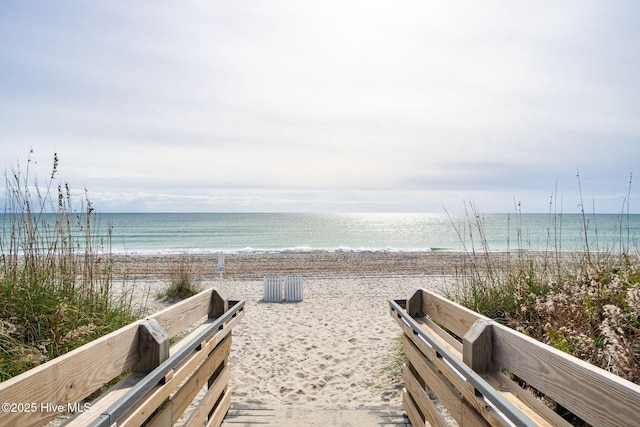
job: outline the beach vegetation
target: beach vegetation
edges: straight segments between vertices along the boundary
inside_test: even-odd
[[[640,256],[629,231],[621,228],[619,243],[604,249],[598,239],[598,233],[589,220],[589,216],[583,212],[583,247],[562,251],[555,243],[552,237],[561,234],[561,221],[560,214],[550,215],[559,221],[552,222],[549,232],[551,239],[549,251],[532,251],[527,249],[526,242],[519,240],[516,248],[503,252],[492,252],[483,236],[483,217],[473,205],[469,205],[466,225],[457,228],[458,234],[466,242],[452,283],[446,291],[446,296],[471,309],[563,351],[582,359],[630,381],[640,384],[640,283]],[[621,227],[628,222],[625,218],[628,213],[628,199],[620,216]],[[515,223],[521,213],[517,204]],[[517,236],[523,236],[523,230],[517,229]]]
[[[85,189],[84,198],[75,209],[70,184],[58,182],[58,156],[54,155],[52,172],[42,187],[36,179],[30,176],[33,150],[24,169],[17,165],[5,174],[6,188],[5,205],[0,236],[0,382],[126,325],[140,316],[143,308],[133,304],[125,283],[120,287],[116,286],[112,272],[113,263],[110,248],[111,230],[103,231]]]
[[[182,300],[197,294],[202,290],[197,277],[195,265],[188,260],[185,255],[175,260],[170,268],[169,275],[169,282],[165,289],[159,292],[157,296],[159,298],[178,299]]]
[[[382,369],[382,373],[386,375],[392,383],[397,384],[402,383],[403,367],[406,362],[406,356],[404,352],[402,339],[403,335],[401,332],[394,341],[391,351],[387,356],[385,360],[385,363]]]

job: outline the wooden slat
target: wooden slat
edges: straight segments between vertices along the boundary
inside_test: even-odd
[[[459,424],[470,423],[475,426],[503,426],[502,420],[483,398],[476,395],[475,390],[462,378],[454,367],[435,355],[435,352],[425,353],[422,342],[413,340],[405,335],[406,343],[404,348],[407,355],[412,354],[412,358],[407,357],[419,372],[425,382],[439,400],[447,409],[450,414]]]
[[[228,335],[213,351],[208,358],[190,377],[171,398],[174,403],[174,413],[172,421],[174,424],[188,407],[201,389],[207,384],[209,379],[218,368],[225,360],[229,356],[231,347],[231,335]]]
[[[202,426],[206,420],[208,415],[214,407],[215,403],[219,401],[222,394],[224,393],[228,393],[228,385],[231,375],[231,369],[229,365],[227,365],[216,379],[194,411],[190,416],[186,424],[188,426]]]
[[[515,406],[540,426],[557,427],[563,426],[570,427],[570,424],[551,409],[529,391],[525,390],[503,373],[496,373],[484,376],[486,381],[498,391]]]
[[[138,329],[140,322],[135,322],[129,325],[26,372],[0,383],[0,402],[51,402],[58,404],[77,403],[96,390],[138,362]],[[2,421],[7,425],[36,426],[56,417],[58,413],[37,412],[33,413],[2,413]]]
[[[176,354],[183,348],[189,345],[190,341],[189,337],[193,337],[206,330],[210,326],[211,321],[206,321],[203,323],[198,325],[191,331],[187,337],[184,337],[170,347],[170,354],[169,352],[170,357]]]
[[[485,418],[490,425],[495,426],[501,426],[503,423],[499,415],[483,400],[476,396],[474,388],[469,386],[466,380],[454,367],[438,356],[435,350],[429,346],[422,340],[415,336],[410,328],[403,322],[398,322],[405,332],[403,336],[403,342],[407,341],[412,344],[414,348],[405,344],[405,355],[414,354],[413,358],[409,359],[414,367],[422,363],[427,367],[431,367],[431,364],[437,368],[438,375],[447,379],[443,381],[436,378],[427,383],[434,393],[441,399],[452,415],[460,423],[462,419],[463,409],[460,405],[469,405]],[[443,383],[456,393],[462,394],[463,398],[458,406],[453,400],[445,402],[443,397],[438,394],[436,387],[440,387]],[[424,370],[424,375],[427,375],[428,370]],[[458,354],[459,359],[462,354]],[[423,375],[422,370],[419,374]]]
[[[632,383],[594,366],[499,324],[494,324],[494,361],[506,368],[528,383],[592,425],[617,427],[624,426],[636,426],[640,424],[640,386]]]
[[[423,342],[412,335],[408,341],[414,345],[416,351],[428,357],[431,364],[435,366],[441,375],[451,384],[449,387],[462,395],[461,406],[469,405],[482,415],[491,426],[502,426],[503,422],[499,417],[496,412],[475,394],[475,389],[468,386],[468,383],[456,369],[442,358],[435,356],[435,351],[431,357],[428,353],[423,353]],[[405,347],[405,352],[411,351],[411,347]],[[458,414],[462,414],[462,408],[457,408]],[[455,418],[457,420],[462,418]],[[427,383],[431,387],[431,384]]]
[[[426,423],[423,419],[421,414],[417,408],[409,392],[405,389],[402,393],[402,398],[403,406],[412,426],[426,427]]]
[[[206,425],[208,427],[219,427],[222,423],[231,405],[231,396],[229,392],[225,392],[224,395],[214,411]]]
[[[209,289],[171,306],[163,310],[158,312],[150,317],[155,319],[164,329],[170,337],[172,337],[183,331],[199,320],[208,315],[210,301],[212,292],[216,291],[213,289]]]
[[[462,421],[459,425],[466,427],[484,427],[488,426],[487,421],[482,418],[475,410],[468,405],[462,405]]]
[[[406,335],[403,335],[403,347],[407,359],[438,399],[447,409],[451,415],[456,421],[461,422],[461,407],[463,399],[460,394],[442,374],[431,364],[426,359],[424,355]]]
[[[422,298],[423,312],[437,322],[441,324],[460,338],[464,336],[469,329],[477,320],[482,319],[489,320],[488,318],[477,313],[451,301],[433,292],[422,289]]]
[[[164,403],[152,417],[145,423],[144,427],[170,427],[174,425],[172,421],[174,411],[174,406],[172,401],[169,400]]]
[[[167,383],[153,388],[141,402],[134,407],[118,421],[118,426],[141,426],[146,420],[173,392],[197,367],[207,359],[210,352],[215,348],[218,341],[216,335],[208,342],[206,346],[189,358],[183,365],[176,369],[173,378]],[[221,347],[221,351],[230,351],[230,337],[228,336]]]
[[[449,425],[425,390],[420,384],[406,364],[403,367],[403,379],[406,389],[411,395],[414,402],[418,406],[428,422],[435,427],[446,427]]]
[[[81,427],[86,426],[122,396],[125,394],[143,378],[145,374],[136,372],[127,376],[110,388],[91,404],[91,411],[79,413],[63,425],[70,427]]]
[[[139,362],[139,327],[143,320],[135,322],[29,371],[0,383],[0,401],[11,402],[51,402],[59,405],[74,404],[81,401],[96,390]],[[194,323],[207,316],[210,310],[210,303],[213,290],[208,290],[148,317],[156,320],[169,336],[174,336]],[[54,412],[37,412],[33,413],[2,413],[2,423],[29,426],[42,424],[58,415]],[[116,399],[132,386],[126,382],[118,389],[114,388],[110,398]],[[103,404],[110,405],[109,398],[97,401],[90,412],[96,415]],[[242,315],[242,312],[217,336],[221,340]],[[86,412],[74,418],[70,423],[79,422],[85,419]]]
[[[494,323],[493,346],[493,361],[522,379],[591,424],[607,426],[634,426],[640,423],[636,408],[640,407],[640,386],[632,383],[524,335],[520,334],[505,326]],[[422,290],[422,308],[423,312],[461,338],[477,319],[488,319],[430,291]]]
[[[449,334],[434,322],[427,318],[422,317],[416,319],[416,322],[422,326],[425,331],[433,336],[438,338],[441,343],[450,351],[459,358],[462,358],[463,351],[463,347],[462,343],[458,341]]]

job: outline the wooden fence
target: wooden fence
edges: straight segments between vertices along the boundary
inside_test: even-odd
[[[640,386],[630,382],[506,327],[427,290],[419,289],[407,300],[390,301],[391,314],[403,330],[403,345],[407,361],[403,369],[403,405],[414,427],[423,426],[427,422],[434,426],[446,426],[448,421],[436,405],[437,400],[461,426],[566,426],[571,425],[530,390],[523,389],[514,378],[541,392],[547,400],[554,402],[593,426],[607,426],[616,427],[640,425]]]
[[[0,415],[0,425],[25,426],[39,426],[66,413],[70,417],[65,424],[75,426],[171,426],[182,416],[185,425],[220,425],[230,406],[230,394],[228,390],[230,367],[226,361],[231,349],[231,330],[244,315],[244,301],[227,301],[214,290],[207,290],[144,319],[133,323],[22,374],[0,383],[0,401],[3,405]],[[85,399],[111,381],[123,376],[123,378],[92,402]],[[169,340],[189,329],[190,333],[171,346]]]

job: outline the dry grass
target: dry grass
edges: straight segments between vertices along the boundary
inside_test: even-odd
[[[167,287],[157,295],[158,298],[181,299],[185,299],[197,294],[201,291],[199,281],[196,276],[196,269],[194,264],[190,263],[186,257],[180,257],[180,259],[174,262],[169,273],[170,281]]]
[[[9,378],[125,325],[138,317],[142,308],[134,310],[129,292],[114,293],[109,239],[111,235],[110,229],[106,234],[109,238],[105,241],[100,232],[93,206],[86,196],[78,210],[73,209],[71,191],[68,184],[55,184],[59,160],[55,155],[51,176],[44,186],[39,186],[37,180],[30,181],[29,170],[31,159],[29,155],[26,171],[16,167],[6,177],[7,198],[0,239],[0,381]]]
[[[448,291],[448,296],[467,307],[497,320],[517,330],[633,382],[640,383],[640,256],[627,244],[619,251],[594,251],[585,228],[585,247],[583,251],[561,252],[557,251],[533,252],[520,249],[496,256],[483,240],[478,251],[474,247],[461,254],[463,267],[458,271],[455,285]],[[466,225],[480,231],[476,234],[482,237],[483,218],[474,211]]]

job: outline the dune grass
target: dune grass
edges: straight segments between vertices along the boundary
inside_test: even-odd
[[[460,231],[476,237],[466,250],[461,252],[460,266],[453,284],[447,292],[448,297],[475,311],[492,318],[528,335],[631,381],[640,384],[640,258],[627,230],[620,233],[623,240],[615,249],[602,250],[597,243],[597,230],[589,230],[585,223],[583,248],[563,252],[551,242],[551,250],[538,252],[526,250],[521,241],[517,249],[501,253],[492,252],[483,236],[483,218],[473,206],[467,216],[466,231]],[[562,232],[555,228],[550,235],[556,235]],[[623,212],[620,223],[625,224]]]
[[[58,169],[58,157],[54,156],[52,172],[44,186],[40,186],[35,178],[31,181],[29,168],[32,160],[30,155],[24,170],[18,165],[6,174],[6,199],[0,240],[0,381],[7,379],[123,326],[138,318],[143,308],[134,306],[124,284],[122,289],[116,289],[112,273],[112,257],[110,251],[111,230],[102,233],[92,204],[86,195],[78,210],[73,209],[72,193],[68,184],[56,184]]]
[[[169,274],[169,283],[164,289],[157,294],[157,298],[165,298],[182,300],[197,294],[202,290],[197,278],[195,267],[184,255],[172,264]]]

